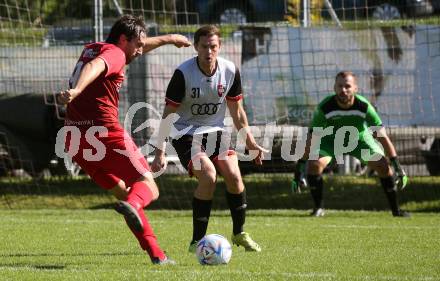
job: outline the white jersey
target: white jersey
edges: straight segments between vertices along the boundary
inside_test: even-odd
[[[242,98],[242,92],[240,74],[234,63],[220,57],[217,58],[217,67],[215,72],[212,76],[208,76],[202,72],[197,61],[197,57],[193,57],[183,63],[176,69],[168,87],[166,95],[166,101],[168,105],[178,107],[176,112],[180,117],[174,124],[174,128],[171,132],[171,137],[175,138],[184,134],[190,135],[197,134],[202,134],[216,131],[223,130],[226,110],[226,104],[225,99],[237,101]]]

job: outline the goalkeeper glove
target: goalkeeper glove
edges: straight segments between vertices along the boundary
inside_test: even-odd
[[[394,170],[395,178],[395,183],[399,190],[400,189],[401,190],[405,188],[407,184],[408,180],[408,177],[403,169],[400,164],[396,157],[391,157],[393,158],[390,158],[391,163]]]
[[[295,169],[294,178],[292,181],[291,186],[292,192],[297,193],[301,193],[301,188],[303,188],[307,187],[306,172],[305,173],[306,167],[306,161],[301,159],[297,163]]]

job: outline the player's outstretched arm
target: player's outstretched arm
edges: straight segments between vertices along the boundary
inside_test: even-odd
[[[402,190],[403,189],[405,188],[408,182],[408,176],[407,176],[405,171],[404,170],[401,166],[399,161],[398,161],[397,157],[392,157],[394,158],[390,158],[390,161],[394,171],[395,175],[395,182],[397,187]]]
[[[385,128],[383,127],[381,127],[374,135],[379,142],[380,142],[384,149],[384,151],[387,157],[392,158],[392,157],[396,157],[397,153],[395,148],[389,137],[386,132]]]
[[[144,40],[144,44],[143,51],[144,54],[161,46],[168,44],[172,44],[179,48],[182,47],[187,47],[191,46],[191,42],[188,39],[188,38],[182,35],[178,34],[170,34],[166,35],[152,37],[148,37]]]
[[[269,151],[261,146],[257,144],[251,132],[248,124],[247,117],[242,105],[242,101],[231,101],[227,100],[227,105],[236,128],[239,131],[243,129],[246,130],[246,147],[250,150],[258,151],[258,155],[254,160],[257,165],[262,165],[263,153],[268,153]]]
[[[166,105],[163,112],[162,119],[159,126],[159,131],[157,137],[157,142],[156,146],[155,157],[152,163],[151,167],[153,172],[158,172],[164,169],[166,169],[167,163],[165,156],[166,144],[166,139],[169,137],[172,125],[167,118],[171,114],[176,112],[177,108],[169,105]]]
[[[89,85],[102,73],[106,70],[106,65],[102,58],[98,57],[84,65],[80,72],[79,76],[76,81],[73,82],[72,88],[68,90],[62,91],[58,94],[57,101],[62,104],[67,104],[71,102],[75,98]]]
[[[402,189],[406,187],[408,181],[408,177],[405,172],[397,158],[397,153],[395,148],[393,144],[387,134],[385,128],[381,127],[383,128],[380,128],[376,135],[377,138],[383,147],[386,155],[389,158],[394,171],[396,180],[396,184],[399,189]]]
[[[294,177],[291,184],[291,188],[293,192],[297,193],[301,193],[301,189],[308,187],[306,169],[307,165],[307,161],[309,157],[312,135],[311,131],[310,129],[308,134],[307,132],[306,139],[307,137],[306,142],[304,154],[301,159],[298,160],[295,166]]]
[[[291,184],[291,188],[293,192],[297,193],[301,193],[302,189],[306,187],[307,187],[306,173],[306,169],[307,161],[303,159],[299,159],[301,160],[298,160],[295,166],[294,178],[293,179]]]

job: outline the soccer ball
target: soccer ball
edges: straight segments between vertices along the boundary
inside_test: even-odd
[[[226,264],[230,261],[232,253],[232,249],[230,244],[226,238],[220,235],[216,234],[211,234],[204,237],[197,243],[196,254],[197,259],[201,265],[215,265]]]

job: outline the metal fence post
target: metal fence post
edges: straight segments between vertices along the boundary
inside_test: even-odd
[[[102,0],[94,0],[94,27],[93,25],[94,33],[94,38],[95,42],[99,42],[103,41],[103,9]]]

